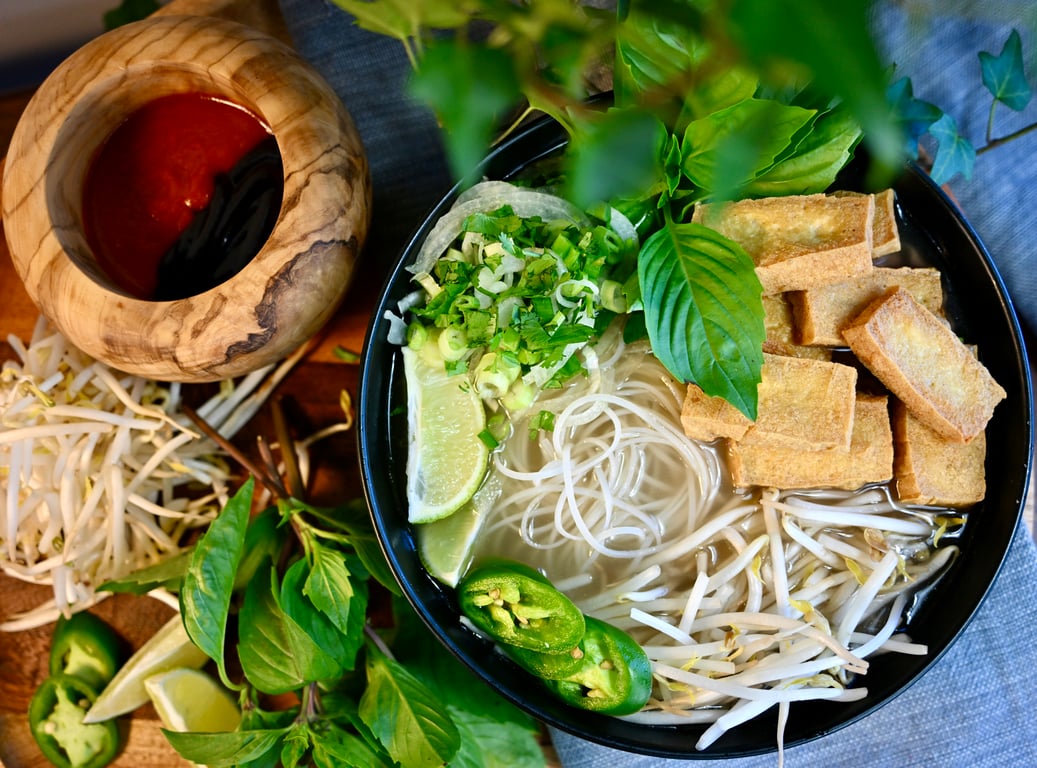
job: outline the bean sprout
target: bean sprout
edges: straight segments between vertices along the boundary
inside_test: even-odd
[[[75,348],[41,317],[27,346],[15,336],[7,339],[17,358],[5,362],[0,371],[0,477],[5,485],[0,495],[0,568],[10,577],[53,588],[53,599],[0,623],[0,630],[17,631],[41,625],[91,606],[106,596],[97,586],[177,553],[189,543],[190,532],[211,522],[228,498],[229,467],[213,442],[197,433],[181,410],[181,384],[156,382],[116,371]],[[276,366],[271,365],[234,381],[221,382],[217,393],[196,409],[223,437],[230,438],[247,422],[302,355],[303,349]]]

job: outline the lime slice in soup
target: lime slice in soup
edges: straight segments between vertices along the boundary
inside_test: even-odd
[[[420,526],[417,530],[418,553],[423,565],[432,576],[445,585],[454,587],[469,565],[473,544],[491,507],[495,504],[501,493],[500,479],[491,474],[471,499],[456,512],[448,517]]]
[[[479,435],[486,426],[486,413],[480,398],[469,385],[467,375],[447,375],[440,362],[426,360],[421,354],[405,346],[403,353],[407,395],[409,440],[407,471],[407,495],[410,522],[420,524],[442,519],[454,513],[473,497],[485,476],[490,450]]]

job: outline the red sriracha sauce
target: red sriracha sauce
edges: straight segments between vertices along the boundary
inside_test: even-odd
[[[279,212],[283,190],[283,171],[276,143],[266,126],[248,110],[225,100],[200,93],[184,93],[159,97],[131,113],[105,141],[92,161],[84,184],[82,205],[85,236],[99,266],[118,287],[139,299],[171,300],[201,293],[229,278],[251,260],[270,234]]]

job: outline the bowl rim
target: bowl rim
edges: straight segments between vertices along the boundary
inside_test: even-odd
[[[392,311],[411,275],[405,271],[434,222],[446,211],[466,185],[458,182],[433,206],[395,260],[385,280],[365,336],[360,363],[357,436],[363,490],[380,545],[407,600],[441,643],[480,679],[497,689],[502,696],[545,724],[602,746],[651,756],[692,760],[743,757],[776,752],[775,718],[767,715],[730,731],[707,750],[696,751],[693,744],[705,726],[638,726],[611,718],[560,706],[516,685],[525,674],[502,666],[501,657],[482,639],[461,627],[455,608],[452,625],[446,625],[452,592],[423,572],[403,509],[403,526],[394,526],[391,509],[393,488],[406,481],[401,466],[395,472],[385,433],[392,408],[388,385],[402,377],[386,335],[385,312]],[[994,452],[1024,459],[1022,467],[1011,467],[1012,487],[998,488],[995,524],[984,518],[984,539],[962,552],[947,574],[969,572],[964,589],[950,590],[945,578],[936,583],[911,625],[911,629],[936,629],[932,607],[944,594],[961,606],[951,622],[929,641],[930,655],[897,659],[894,653],[872,663],[893,677],[873,693],[872,680],[864,679],[870,694],[859,702],[828,705],[828,713],[816,703],[796,703],[785,731],[784,748],[812,741],[857,722],[899,696],[933,667],[970,623],[985,600],[1002,567],[1020,522],[1029,482],[1034,444],[1034,406],[1028,361],[1022,330],[1003,280],[979,236],[950,197],[917,164],[909,163],[893,186],[911,184],[912,194],[924,196],[927,211],[950,225],[940,240],[955,239],[969,246],[965,264],[984,285],[986,317],[975,326],[993,322],[1008,334],[997,341],[1001,383],[1009,392],[1010,408],[1003,404],[995,414],[996,423],[1011,439],[1011,447],[997,446]],[[533,163],[562,149],[567,141],[563,130],[552,118],[540,118],[488,153],[477,172],[490,178],[510,178]],[[417,592],[430,589],[439,594],[433,606]],[[965,526],[968,542],[979,525]],[[988,473],[993,458],[988,440]],[[996,505],[984,499],[983,510]]]

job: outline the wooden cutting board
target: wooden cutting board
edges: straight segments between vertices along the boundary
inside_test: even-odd
[[[357,366],[338,361],[333,351],[336,344],[359,352],[378,289],[385,277],[372,265],[388,263],[389,258],[374,258],[367,252],[341,308],[304,361],[277,391],[302,434],[340,420],[339,395],[344,388],[356,399]],[[32,693],[46,676],[51,626],[36,630],[0,635],[0,765],[4,768],[45,768],[51,764],[42,755],[29,732],[26,713]],[[316,454],[317,464],[312,492],[314,503],[335,503],[361,495],[355,436],[347,433],[321,443]],[[126,745],[114,765],[126,768],[165,768],[190,765],[175,753],[160,732],[160,723],[149,705],[122,720]],[[159,12],[217,16],[247,23],[291,43],[276,0],[174,0]],[[105,600],[93,610],[116,628],[132,648],[138,647],[173,614],[171,609],[153,600],[120,595]],[[38,317],[15,272],[4,239],[0,237],[0,340],[12,333],[27,340]],[[33,607],[51,596],[50,588],[28,585],[0,574],[0,613],[4,616]],[[29,95],[7,96],[0,107],[0,123],[7,131],[0,134],[0,157],[6,149],[17,113],[24,107]],[[252,452],[257,434],[274,435],[269,414],[264,412],[237,441]],[[12,350],[0,341],[2,359],[9,359]]]

